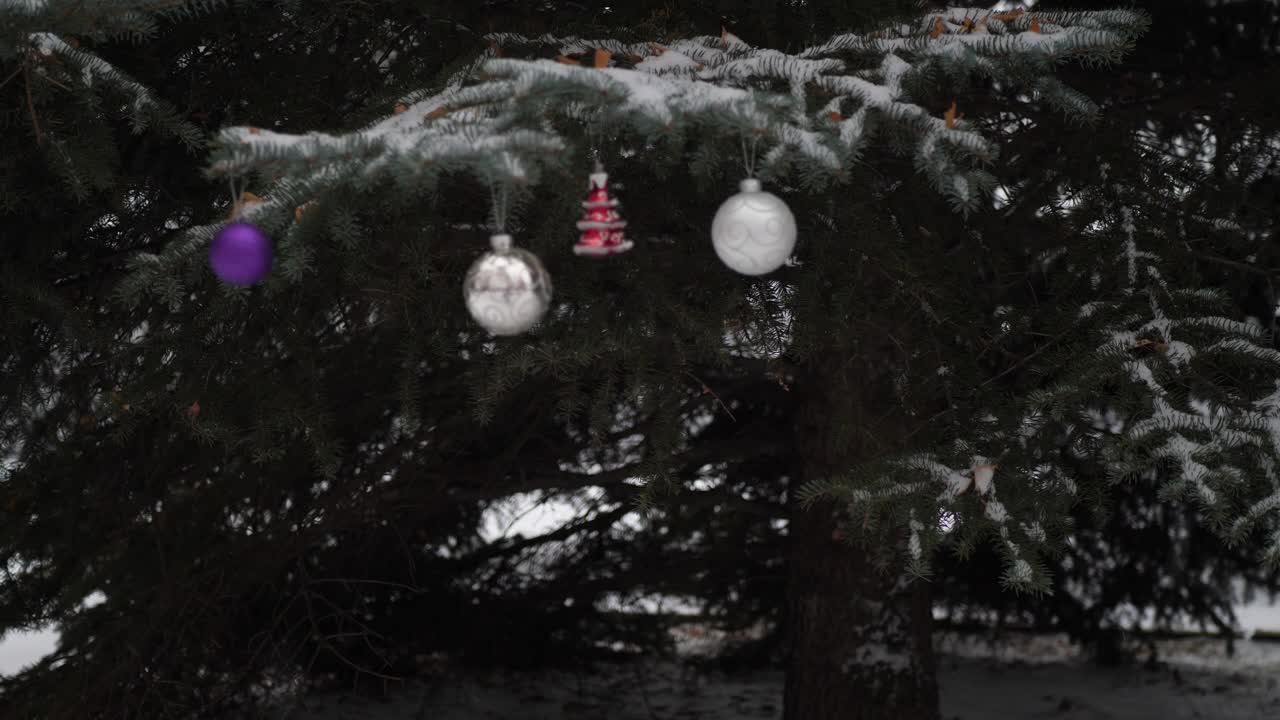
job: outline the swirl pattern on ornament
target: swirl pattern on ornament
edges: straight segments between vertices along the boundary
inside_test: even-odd
[[[726,200],[717,213],[712,226],[713,245],[721,260],[733,270],[748,275],[764,274],[780,267],[793,252],[796,235],[795,221],[789,209],[781,199],[767,192],[742,192]]]
[[[535,256],[522,250],[486,254],[475,263],[468,274],[464,289],[467,308],[476,321],[495,335],[514,335],[527,331],[535,325],[545,312],[550,302],[551,290],[549,277]]]

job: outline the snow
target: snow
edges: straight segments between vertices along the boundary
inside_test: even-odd
[[[1083,661],[1076,650],[1060,636],[1033,636],[991,645],[972,636],[944,635],[938,639],[942,715],[949,720],[1027,720],[1046,718],[1061,720],[1245,720],[1280,716],[1280,694],[1274,674],[1280,667],[1280,645],[1242,642],[1234,659],[1225,657],[1219,644],[1168,642],[1161,649],[1171,666],[1155,670],[1095,667]],[[363,699],[335,694],[308,698],[288,720],[397,720],[430,717],[440,720],[475,720],[518,717],[524,720],[567,720],[571,718],[607,717],[613,720],[651,720],[655,718],[699,718],[703,720],[778,719],[782,714],[782,673],[774,669],[729,673],[696,669],[670,661],[642,660],[630,663],[602,664],[585,671],[545,671],[537,674],[503,673],[465,677],[454,675],[435,683],[412,683],[379,699]],[[715,642],[699,632],[700,642]]]
[[[920,537],[920,533],[924,530],[924,526],[917,520],[913,518],[910,522],[910,533],[908,547],[910,556],[914,562],[920,562],[923,558],[923,551]]]
[[[945,145],[983,160],[994,154],[994,145],[975,132],[949,128],[925,109],[902,99],[901,81],[913,68],[905,57],[962,51],[972,56],[1028,50],[1082,52],[1092,46],[1115,46],[1119,37],[1102,31],[1068,28],[1029,43],[1024,32],[1013,35],[945,35],[920,47],[921,34],[906,27],[909,36],[872,41],[885,54],[878,70],[863,74],[880,77],[879,82],[839,73],[846,70],[843,60],[821,56],[867,42],[862,36],[843,35],[794,55],[748,46],[733,36],[686,38],[667,46],[544,36],[532,38],[506,33],[486,35],[491,46],[472,64],[452,75],[443,93],[421,89],[401,99],[397,113],[358,132],[338,137],[320,134],[289,136],[244,128],[225,129],[219,136],[225,151],[212,165],[215,173],[245,173],[271,163],[310,161],[321,166],[299,183],[300,195],[316,195],[339,180],[322,174],[370,176],[446,164],[466,166],[482,175],[523,180],[532,175],[538,156],[563,153],[564,142],[548,130],[513,130],[513,102],[527,95],[564,93],[572,86],[595,101],[620,104],[623,113],[667,126],[679,117],[733,115],[739,124],[764,133],[775,145],[765,154],[766,169],[790,151],[825,169],[838,169],[861,148],[867,109],[875,110],[918,131],[918,159],[951,180],[947,187],[955,198],[967,198],[975,191],[968,178],[954,172]],[[740,84],[765,78],[786,78],[802,101],[807,81],[835,96],[845,96],[861,105],[855,117],[839,121],[837,134],[825,125],[829,113],[810,119],[803,114],[804,103],[706,81],[729,78]],[[598,48],[641,58],[636,70],[617,68],[592,69],[545,60],[516,60],[498,57],[502,44],[556,45],[565,54]],[[956,17],[986,13],[976,9],[947,11]],[[794,113],[790,122],[778,122],[778,109]],[[480,70],[485,83],[466,85]],[[1085,15],[1081,26],[1098,26]]]
[[[42,12],[47,8],[47,0],[0,0],[0,10],[4,10],[34,14]]]
[[[993,464],[983,462],[975,465],[973,472],[974,482],[977,492],[981,495],[986,495],[989,491],[991,487],[996,466]]]
[[[1194,638],[1159,641],[1160,658],[1170,667],[1156,671],[1091,666],[1065,637],[1058,635],[1014,635],[996,644],[971,635],[936,632],[943,715],[948,720],[1257,720],[1280,717],[1280,642],[1240,641],[1230,657],[1220,640]],[[626,665],[604,665],[584,672],[548,671],[536,675],[496,673],[481,677],[452,676],[439,684],[407,683],[385,699],[362,699],[336,694],[310,696],[286,720],[410,720],[427,717],[437,720],[565,720],[588,717],[608,717],[612,720],[651,720],[655,718],[699,718],[703,720],[780,719],[783,675],[776,670],[726,674],[696,671],[672,662],[644,660]],[[0,675],[11,675],[55,649],[57,632],[10,633],[0,644]],[[727,639],[715,630],[689,624],[675,636],[681,656],[713,656]],[[1236,608],[1246,635],[1261,629],[1280,632],[1280,605],[1261,600]]]
[[[1185,368],[1194,357],[1196,353],[1193,347],[1184,342],[1175,340],[1171,340],[1167,342],[1168,348],[1165,354],[1175,366]]]
[[[856,656],[849,658],[842,667],[842,671],[847,673],[856,667],[878,667],[900,672],[909,669],[911,665],[911,656],[907,652],[893,649],[883,644],[871,642],[860,648]]]
[[[893,54],[887,54],[881,64],[881,70],[884,76],[884,85],[890,89],[894,98],[901,94],[901,87],[903,76],[911,69],[911,65],[904,60]]]
[[[54,34],[47,32],[34,32],[27,37],[40,54],[46,56],[59,55],[70,63],[80,65],[81,76],[86,85],[92,85],[96,79],[113,86],[132,96],[131,105],[135,112],[143,112],[146,108],[156,103],[148,89],[97,56],[79,51]]]
[[[859,100],[868,106],[887,111],[894,106],[909,110],[919,106],[895,102],[896,95],[894,89],[852,76],[823,76],[817,80],[825,89],[838,94],[847,95]]]
[[[33,631],[13,632],[0,639],[0,677],[13,675],[51,653],[56,649],[60,635],[55,629],[47,628]]]
[[[1095,301],[1084,303],[1081,307],[1077,317],[1082,320],[1090,317],[1100,309],[1103,309],[1107,307],[1107,303]]]
[[[51,56],[54,52],[68,46],[59,38],[51,33],[43,32],[32,33],[29,37],[33,45],[40,54],[44,56]]]
[[[680,91],[680,86],[653,76],[631,72],[614,68],[608,68],[600,71],[626,89],[628,105],[639,111],[651,114],[663,122],[671,122],[672,117],[668,105],[669,98],[673,101]]]
[[[730,61],[702,72],[700,78],[706,80],[715,80],[723,78],[746,80],[761,77],[780,78],[802,83],[824,74],[844,70],[844,64],[838,60],[830,59],[811,60],[795,58],[776,51],[758,50],[754,56]]]
[[[1033,569],[1025,559],[1017,558],[1009,572],[1009,580],[1014,583],[1019,584],[1030,584],[1033,578]],[[1010,542],[1010,547],[1014,547]]]
[[[667,71],[695,69],[699,66],[697,62],[677,50],[668,49],[659,54],[643,58],[641,62],[636,64],[636,69],[647,72],[660,73]]]
[[[1150,367],[1144,362],[1132,361],[1124,364],[1124,368],[1128,370],[1132,379],[1137,383],[1144,384],[1149,388],[1156,397],[1163,396],[1166,392],[1163,387],[1157,383]]]
[[[958,8],[952,7],[940,14],[931,12],[922,19],[926,27],[931,27],[934,19],[941,16],[946,18],[949,31],[931,40],[921,52],[936,55],[954,55],[959,51],[971,51],[981,55],[993,55],[1022,52],[1035,52],[1052,58],[1073,51],[1073,45],[1114,42],[1118,37],[1110,31],[1095,29],[1092,22],[1082,22],[1079,27],[1064,28],[1043,22],[1041,32],[1024,31],[1006,34],[995,34],[988,32],[957,32],[965,20],[977,20],[980,24],[993,13],[987,8]],[[919,39],[909,27],[899,28],[899,37],[848,34],[836,36],[824,43],[807,49],[798,54],[799,57],[812,57],[855,47],[870,48],[883,52],[911,52]],[[1134,23],[1137,17],[1126,11],[1112,11],[1119,22]]]

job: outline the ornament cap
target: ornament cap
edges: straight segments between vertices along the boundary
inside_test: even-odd
[[[491,236],[490,240],[492,248],[498,252],[504,252],[510,250],[512,243],[512,239],[511,235],[504,233],[499,233]]]
[[[757,178],[746,178],[741,181],[739,187],[741,192],[746,193],[754,193],[762,191],[762,184]]]

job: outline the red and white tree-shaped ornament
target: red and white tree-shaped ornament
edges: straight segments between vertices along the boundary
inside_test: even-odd
[[[582,232],[574,250],[575,254],[586,256],[606,256],[625,252],[633,247],[633,243],[625,238],[623,231],[627,224],[617,210],[620,201],[610,195],[608,188],[608,175],[598,163],[594,171],[590,176],[588,197],[582,204],[585,212],[582,220],[577,222],[577,228]]]

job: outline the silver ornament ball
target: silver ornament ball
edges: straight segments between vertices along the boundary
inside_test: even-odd
[[[469,269],[464,282],[464,297],[468,310],[477,323],[494,335],[505,336],[517,335],[530,329],[542,318],[550,304],[552,289],[550,277],[540,261],[533,253],[511,246],[511,235],[499,234],[490,238],[493,250],[480,257]]]
[[[745,275],[763,275],[781,267],[791,255],[795,245],[797,230],[794,216],[783,200],[768,192],[763,191],[758,180],[750,178],[740,182],[740,192],[726,200],[716,213],[711,230],[714,249],[719,257],[730,269]]]

